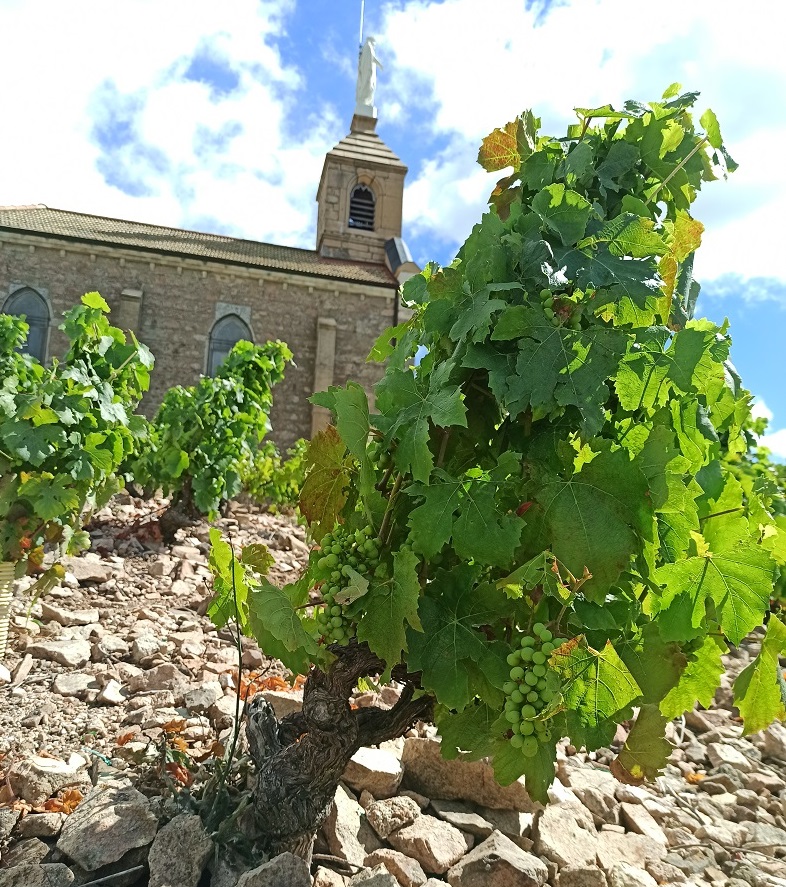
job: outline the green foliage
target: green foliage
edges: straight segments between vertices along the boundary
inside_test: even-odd
[[[129,467],[130,476],[142,486],[160,487],[166,495],[173,494],[177,500],[185,499],[203,514],[215,516],[222,501],[230,500],[241,491],[243,468],[252,464],[259,445],[270,428],[269,414],[272,403],[272,387],[283,378],[285,366],[293,357],[286,345],[278,340],[258,347],[247,341],[240,341],[234,346],[214,377],[203,377],[195,387],[177,386],[169,389],[153,421],[146,441]]]
[[[373,532],[376,563],[366,589],[355,581],[350,614],[354,630],[392,669],[401,660],[433,699],[446,754],[492,755],[498,779],[506,783],[524,774],[532,796],[543,800],[554,773],[555,741],[563,735],[591,750],[609,743],[618,724],[640,712],[614,770],[631,783],[653,777],[666,762],[666,722],[700,701],[707,705],[718,685],[727,641],[736,644],[765,621],[777,567],[786,561],[775,498],[755,479],[737,479],[734,462],[746,459],[750,399],[729,363],[728,328],[692,318],[698,292],[691,269],[703,228],[688,212],[700,186],[734,169],[713,114],[701,117],[707,134],[696,129],[691,110],[697,95],[671,88],[660,102],[578,110],[579,122],[561,139],[538,135],[539,122],[530,112],[493,134],[482,145],[479,160],[489,170],[513,167],[492,192],[491,206],[447,269],[432,264],[403,287],[411,319],[380,337],[371,355],[389,364],[376,390],[376,414],[369,414],[365,393],[354,383],[316,395],[313,401],[331,410],[336,424],[310,446],[300,507],[322,549],[313,553],[303,579],[279,592],[298,612],[308,640],[319,638],[306,597],[335,595],[327,569],[352,577],[345,547],[332,548],[336,533]],[[761,656],[736,684],[739,708],[755,729],[780,715],[775,668],[786,628],[773,616]],[[325,667],[332,652],[302,643],[301,657]],[[294,636],[288,618],[275,643]],[[428,352],[417,366],[413,360],[420,346]]]
[[[305,458],[307,443],[302,437],[286,451],[286,458],[282,458],[276,446],[271,442],[266,442],[259,446],[241,466],[241,480],[243,491],[259,504],[273,511],[296,508],[305,474]]]
[[[80,305],[67,312],[61,327],[71,343],[65,357],[48,368],[17,350],[25,341],[28,325],[16,317],[0,314],[0,545],[0,560],[16,562],[32,573],[41,567],[46,542],[56,545],[63,552],[76,552],[90,541],[80,527],[86,513],[103,504],[119,487],[117,472],[122,461],[134,450],[135,437],[144,424],[133,412],[147,387],[153,359],[147,348],[108,323],[108,306],[97,292],[83,295]]]

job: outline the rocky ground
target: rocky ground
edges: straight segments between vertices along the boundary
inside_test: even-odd
[[[433,728],[425,724],[379,749],[362,749],[351,762],[317,844],[313,871],[287,854],[243,873],[228,866],[214,839],[223,840],[231,829],[208,835],[189,801],[231,740],[238,693],[263,692],[281,715],[298,707],[302,693],[288,684],[280,664],[266,659],[252,643],[244,643],[241,673],[231,632],[216,630],[204,614],[210,597],[206,525],[169,547],[160,541],[154,517],[162,502],[142,502],[122,494],[94,517],[91,553],[69,561],[65,584],[30,609],[25,581],[18,583],[9,650],[0,668],[0,887],[317,887],[435,887],[446,882],[457,887],[651,887],[656,884],[786,887],[786,727],[776,724],[765,733],[742,739],[728,684],[756,652],[756,644],[734,652],[713,709],[691,712],[670,728],[674,750],[669,766],[655,784],[640,788],[621,785],[608,772],[612,749],[587,756],[563,744],[548,808],[532,805],[521,783],[500,789],[485,762],[442,761]],[[272,581],[285,582],[300,570],[308,553],[302,529],[290,520],[238,506],[217,524],[239,544],[263,540],[276,557]],[[393,705],[398,693],[394,685],[377,694],[357,692],[355,705]]]

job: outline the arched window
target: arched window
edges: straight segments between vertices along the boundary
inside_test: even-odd
[[[374,230],[375,200],[372,190],[365,185],[356,185],[353,189],[350,196],[349,227],[370,230]]]
[[[209,342],[208,361],[208,375],[213,376],[227,356],[229,352],[238,341],[243,340],[253,341],[251,331],[248,325],[237,314],[229,314],[216,321],[211,331]]]
[[[4,313],[20,316],[22,314],[29,327],[27,341],[22,347],[22,351],[29,354],[44,363],[46,357],[46,351],[50,317],[49,308],[44,298],[32,288],[25,287],[13,293],[6,301],[3,308]]]

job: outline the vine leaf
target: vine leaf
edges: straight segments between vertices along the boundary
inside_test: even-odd
[[[576,715],[581,725],[592,730],[601,726],[609,719],[623,710],[642,695],[642,691],[630,671],[609,640],[602,651],[591,648],[583,636],[568,642],[555,650],[550,659],[550,663],[562,680],[562,696],[570,712]]]
[[[646,478],[635,461],[631,461],[625,452],[604,450],[578,472],[567,479],[552,476],[532,495],[542,509],[542,542],[550,541],[553,554],[576,576],[584,576],[585,567],[592,577],[582,588],[588,599],[602,603],[609,588],[629,565],[634,552],[638,550],[642,539],[650,538],[652,531],[652,518]]]
[[[423,499],[423,503],[413,510],[409,518],[414,544],[427,558],[436,555],[452,537],[455,549],[460,557],[488,564],[506,564],[511,562],[523,528],[523,520],[500,510],[495,499],[496,485],[490,480],[481,479],[470,481],[454,478],[439,469],[432,478],[430,485],[413,484],[406,490],[410,496]]]
[[[461,712],[453,712],[443,706],[436,706],[434,720],[441,737],[441,754],[446,759],[454,759],[463,751],[467,760],[476,760],[491,754],[495,744],[495,726],[500,714],[485,704],[479,702],[468,706]]]
[[[311,534],[317,542],[335,526],[338,516],[346,502],[350,476],[346,447],[335,427],[331,425],[316,434],[308,446],[305,458],[306,472],[300,495],[299,507],[310,526]]]
[[[388,666],[388,671],[401,660],[402,653],[407,651],[407,625],[416,632],[423,632],[418,613],[420,586],[417,571],[419,560],[411,550],[399,550],[393,556],[393,578],[382,582],[372,581],[368,592],[362,597],[363,617],[358,623],[357,636],[360,642],[366,641],[373,652],[377,654]]]
[[[309,662],[314,660],[319,652],[316,642],[312,636],[307,633],[288,593],[286,588],[279,588],[262,579],[260,584],[252,586],[249,590],[247,602],[249,626],[260,645],[269,655],[277,658],[295,674],[307,673]]]
[[[759,625],[769,604],[775,565],[767,551],[748,539],[748,524],[744,518],[719,518],[709,522],[705,535],[710,550],[671,564],[666,564],[655,571],[655,581],[664,588],[662,594],[655,604],[659,613],[663,637],[668,640],[689,641],[703,634],[708,602],[712,604],[722,631],[734,644],[738,644],[754,628]]]
[[[514,748],[507,740],[499,740],[494,748],[493,759],[495,777],[501,786],[509,785],[524,775],[527,792],[532,799],[543,804],[548,803],[548,789],[554,780],[554,763],[556,759],[556,749],[554,743],[539,743],[536,755],[531,758],[524,757],[520,749]]]
[[[426,375],[417,375],[411,370],[390,369],[376,387],[377,405],[383,415],[377,417],[377,425],[386,431],[388,441],[394,436],[398,436],[399,441],[395,456],[397,465],[402,473],[411,473],[415,480],[427,484],[433,467],[433,457],[429,447],[429,420],[437,427],[466,426],[466,411],[460,386],[449,381],[452,365],[448,362],[443,362]]]
[[[743,735],[748,735],[764,729],[775,720],[786,720],[786,700],[783,694],[783,677],[779,680],[780,663],[778,658],[786,652],[786,625],[773,615],[770,620],[758,655],[740,674],[734,682],[734,704],[738,707],[743,718],[744,728]]]
[[[557,234],[561,239],[563,246],[571,246],[583,237],[592,211],[592,206],[588,200],[577,192],[566,188],[563,183],[555,183],[542,189],[532,200],[532,208],[542,220],[547,229]]]
[[[488,172],[493,172],[512,166],[517,171],[523,160],[534,151],[537,131],[540,121],[532,115],[532,111],[527,111],[517,119],[508,123],[503,127],[495,130],[483,139],[478,155],[477,162]]]
[[[447,573],[441,572],[436,575],[426,594],[420,601],[419,614],[423,629],[422,633],[409,630],[407,634],[409,649],[408,665],[411,671],[422,671],[422,685],[434,692],[437,700],[449,708],[462,711],[476,695],[473,675],[476,668],[495,686],[500,687],[507,678],[509,667],[497,646],[492,646],[478,628],[498,618],[500,596],[475,586],[478,568],[462,565]]]
[[[664,736],[667,722],[655,703],[641,706],[635,722],[620,752],[610,767],[612,773],[620,782],[637,786],[647,780],[654,780],[665,766],[673,748]]]
[[[705,707],[709,707],[720,683],[720,677],[724,670],[722,658],[728,649],[724,640],[716,635],[708,635],[696,643],[695,648],[688,653],[687,663],[678,680],[660,702],[661,713],[668,719],[676,718],[694,707],[697,702]]]
[[[688,660],[677,644],[662,641],[656,623],[649,623],[635,637],[618,647],[619,656],[627,666],[642,691],[642,702],[646,704],[657,704],[669,693],[679,680],[686,667]],[[657,668],[651,667],[654,662],[659,663]]]

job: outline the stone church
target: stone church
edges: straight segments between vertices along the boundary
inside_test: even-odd
[[[373,92],[356,106],[349,134],[327,153],[317,192],[317,248],[310,250],[83,214],[44,206],[0,206],[0,312],[25,315],[30,328],[27,350],[43,361],[65,350],[65,338],[58,330],[62,315],[87,291],[99,291],[110,305],[112,323],[133,333],[152,350],[157,361],[143,410],[151,416],[169,386],[194,384],[202,374],[212,374],[235,342],[243,338],[257,343],[282,338],[294,353],[295,363],[274,393],[273,437],[281,448],[312,434],[326,422],[325,411],[308,403],[311,393],[353,378],[369,390],[381,373],[378,365],[365,362],[376,336],[399,320],[399,286],[417,270],[402,239],[402,204],[406,166],[377,134]]]

